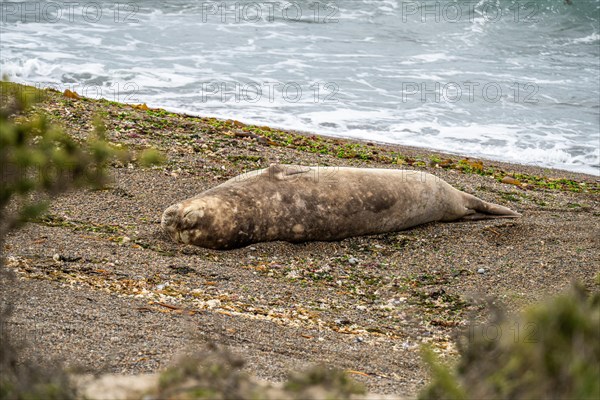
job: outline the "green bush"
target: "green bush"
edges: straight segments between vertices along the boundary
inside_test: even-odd
[[[3,266],[4,244],[7,234],[28,220],[37,217],[45,211],[50,198],[73,188],[86,185],[96,187],[104,184],[106,177],[106,166],[114,157],[125,158],[127,153],[112,148],[104,139],[102,126],[97,124],[95,132],[86,143],[80,144],[58,128],[50,124],[43,115],[31,115],[31,97],[44,98],[37,90],[6,82],[0,82],[0,260],[0,281],[6,286],[13,278]],[[6,328],[11,308],[10,304],[0,304],[0,399],[67,399],[76,398],[66,375],[60,368],[43,368],[33,360],[23,360],[19,356],[22,345],[17,345],[9,335]]]
[[[288,381],[281,385],[275,385],[265,382],[261,382],[240,370],[244,364],[243,360],[235,356],[228,351],[213,344],[209,344],[207,348],[180,360],[161,374],[158,387],[154,392],[148,393],[148,398],[166,398],[176,400],[209,399],[270,399],[274,400],[285,399],[347,399],[356,394],[364,394],[365,390],[363,385],[353,380],[343,371],[319,366],[315,366],[303,372],[295,372],[290,375]]]
[[[432,370],[432,382],[420,394],[421,399],[540,399],[544,398],[561,399],[600,399],[600,293],[588,295],[582,287],[574,287],[569,292],[541,305],[529,307],[517,320],[511,321],[501,315],[495,324],[471,328],[460,343],[460,358],[455,369],[442,366],[430,352],[426,351],[426,360]]]
[[[80,144],[60,129],[50,124],[42,114],[24,116],[31,108],[31,97],[40,97],[31,92],[36,90],[25,91],[22,86],[1,81],[2,91],[0,110],[0,219],[0,244],[9,231],[15,229],[23,222],[40,215],[47,207],[49,198],[73,188],[86,185],[97,187],[104,184],[106,177],[105,168],[110,160],[127,157],[127,153],[114,148],[104,140],[104,131],[101,124],[97,122],[95,131],[86,143]]]

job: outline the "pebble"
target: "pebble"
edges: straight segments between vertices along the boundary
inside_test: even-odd
[[[221,305],[221,301],[218,299],[213,299],[206,301],[206,304],[209,309],[212,309]]]
[[[481,274],[485,273],[485,269],[483,268],[479,268],[477,271],[477,273]]]
[[[326,264],[314,272],[321,273],[326,273],[331,271],[333,269],[327,264]]]
[[[365,340],[361,337],[356,337],[355,341],[359,343],[365,342],[363,341]]]
[[[300,276],[298,271],[296,270],[292,270],[286,274],[286,277],[292,279],[298,278]]]

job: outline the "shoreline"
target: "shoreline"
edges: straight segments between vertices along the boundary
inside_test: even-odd
[[[352,142],[367,143],[373,143],[380,147],[395,148],[407,154],[418,155],[435,155],[444,158],[453,158],[479,160],[483,162],[487,165],[496,165],[506,170],[513,170],[517,172],[523,171],[535,175],[547,176],[553,178],[558,178],[562,177],[570,179],[588,181],[595,181],[600,182],[600,173],[597,175],[558,168],[541,166],[533,164],[522,164],[482,157],[472,156],[461,153],[457,153],[423,147],[375,141],[365,139],[353,138],[341,136],[332,136],[295,130],[286,130],[290,132],[306,136],[311,136],[315,135],[327,138],[336,139]]]
[[[512,312],[565,290],[576,279],[593,291],[600,261],[597,233],[600,229],[600,184],[596,176],[514,164],[458,157],[423,149],[334,138],[246,125],[236,121],[184,115],[101,100],[69,98],[58,92],[46,91],[44,100],[31,111],[41,111],[73,137],[83,141],[92,133],[94,116],[103,117],[108,142],[135,152],[152,146],[162,151],[168,160],[161,167],[141,168],[134,159],[129,164],[115,163],[109,168],[115,180],[103,190],[75,190],[56,199],[44,217],[9,235],[4,249],[8,267],[17,273],[18,280],[2,284],[0,299],[19,299],[6,328],[19,339],[34,339],[36,346],[23,354],[65,360],[66,366],[81,366],[94,373],[135,374],[162,371],[180,353],[213,342],[226,346],[246,359],[245,370],[271,382],[282,382],[287,371],[318,363],[360,373],[351,376],[364,383],[370,392],[411,397],[428,381],[428,371],[421,359],[420,346],[427,343],[445,360],[454,360],[457,354],[456,336],[473,324],[489,320],[490,299]],[[310,165],[400,168],[431,172],[459,189],[522,213],[521,219],[427,224],[397,233],[351,238],[340,241],[303,243],[269,242],[229,251],[216,251],[173,243],[161,232],[160,217],[165,208],[248,170],[265,167],[274,162]]]
[[[279,130],[305,136],[319,136],[325,138],[341,140],[350,142],[367,143],[372,143],[378,146],[392,148],[396,148],[401,151],[415,155],[424,154],[433,154],[441,157],[480,160],[488,164],[492,164],[500,166],[507,169],[513,169],[521,167],[527,168],[531,168],[532,173],[539,175],[546,175],[549,173],[554,177],[559,177],[561,173],[566,177],[570,179],[590,179],[600,181],[600,167],[598,167],[598,174],[594,174],[553,167],[542,166],[534,164],[523,164],[491,158],[483,157],[456,152],[451,152],[446,150],[415,146],[360,138],[356,138],[340,135],[330,135],[304,131],[293,129],[275,128]],[[175,112],[173,113],[195,118],[212,118],[221,119],[216,117],[210,117],[199,115],[195,115],[184,112]],[[593,165],[589,168],[595,168]],[[226,121],[226,119],[221,120]]]
[[[483,161],[486,165],[496,165],[508,170],[523,171],[536,175],[545,175],[552,178],[564,177],[570,179],[600,182],[600,167],[597,174],[575,171],[554,167],[549,167],[532,164],[522,164],[514,162],[470,155],[459,152],[449,152],[442,149],[435,149],[366,139],[349,137],[341,135],[329,135],[292,129],[269,127],[273,131],[289,132],[289,133],[308,137],[315,136],[332,140],[338,140],[365,144],[370,143],[383,148],[396,149],[411,156],[426,155],[435,155],[440,157],[479,160]],[[130,107],[134,108],[142,106],[148,107],[147,110],[162,112],[172,115],[178,115],[185,118],[196,119],[212,119],[222,121],[227,121],[229,120],[207,115],[195,114],[184,111],[172,111],[162,108],[150,108],[144,103],[140,104],[115,102],[102,98],[97,99],[81,97],[77,94],[74,94],[79,98],[85,101],[113,104],[119,104],[124,107]],[[15,85],[20,87],[20,90],[24,92],[33,90],[36,94],[49,92],[56,93],[61,93],[52,88],[40,89],[34,86],[17,83]],[[241,123],[245,126],[259,126],[245,123]],[[591,169],[595,166],[589,166]],[[43,94],[40,98],[44,98]]]

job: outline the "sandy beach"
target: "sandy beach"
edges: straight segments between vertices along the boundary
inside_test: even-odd
[[[487,317],[491,301],[513,312],[566,289],[574,279],[592,288],[600,263],[600,178],[596,176],[450,155],[423,149],[334,138],[180,114],[101,100],[69,98],[58,92],[44,91],[43,100],[34,107],[77,139],[84,140],[92,133],[94,116],[102,117],[108,141],[133,151],[154,147],[164,152],[168,160],[159,167],[141,168],[136,161],[109,166],[113,180],[104,190],[78,190],[56,198],[46,216],[10,235],[4,250],[8,266],[19,278],[2,282],[1,296],[14,302],[15,310],[5,329],[30,344],[24,354],[35,354],[46,360],[59,359],[78,371],[134,374],[161,371],[177,356],[211,341],[226,346],[246,360],[246,370],[265,380],[282,381],[288,372],[320,363],[346,370],[373,393],[413,396],[429,379],[420,356],[420,345],[428,342],[444,360],[456,357],[456,334]],[[343,166],[413,169],[432,173],[465,192],[523,213],[520,219],[428,224],[397,233],[306,244],[263,243],[232,251],[216,251],[172,243],[160,229],[160,217],[165,208],[246,171],[267,167],[272,163],[318,165],[328,169]]]

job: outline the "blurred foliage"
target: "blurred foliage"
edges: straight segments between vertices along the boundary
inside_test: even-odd
[[[431,369],[432,381],[420,394],[420,399],[540,399],[544,398],[563,399],[600,399],[600,293],[588,294],[582,287],[574,287],[569,292],[546,303],[530,307],[516,321],[510,321],[500,313],[492,325],[472,327],[459,344],[461,356],[455,369],[443,366],[429,350],[425,350],[425,358]]]
[[[322,365],[320,366],[315,366],[308,370],[303,372],[296,372],[291,374],[284,386],[285,390],[289,393],[289,398],[300,399],[320,398],[341,399],[349,398],[353,395],[366,394],[365,386],[350,378],[344,371],[334,369],[330,369]]]
[[[161,374],[159,384],[155,393],[148,393],[148,398],[164,398],[180,400],[197,399],[301,399],[305,400],[316,399],[346,399],[352,396],[365,393],[364,386],[350,378],[345,372],[320,366],[313,367],[304,372],[296,372],[290,375],[288,381],[282,385],[275,385],[265,382],[261,382],[240,370],[244,364],[243,360],[233,355],[228,351],[213,344],[209,344],[208,348],[180,360]]]
[[[55,366],[43,366],[40,362],[29,359],[24,361],[20,356],[26,343],[17,343],[6,331],[7,327],[5,323],[11,312],[9,304],[0,304],[0,399],[21,400],[67,400],[77,398],[76,393],[68,378],[67,374],[61,369]],[[5,285],[12,277],[0,267],[0,280]]]
[[[145,167],[149,167],[155,165],[159,165],[165,163],[166,159],[164,155],[158,150],[153,148],[149,148],[142,151],[137,155],[137,160],[140,166]]]
[[[249,380],[248,376],[240,371],[244,362],[229,352],[212,345],[207,350],[181,359],[173,366],[164,371],[160,377],[158,391],[158,398],[181,399],[201,399],[205,398],[216,399],[225,399],[234,398],[239,399],[256,398]]]
[[[47,207],[49,198],[74,188],[84,186],[100,187],[107,181],[106,168],[110,160],[119,159],[124,160],[128,158],[128,153],[109,144],[105,139],[103,125],[97,120],[93,133],[85,143],[80,144],[60,129],[50,124],[42,114],[23,115],[31,111],[32,99],[41,97],[30,91],[21,90],[19,86],[2,81],[2,102],[0,106],[0,208],[0,243],[10,230],[17,228],[23,222],[40,215]]]
[[[87,186],[101,189],[108,181],[107,168],[111,162],[126,162],[132,160],[132,154],[117,144],[113,144],[106,140],[105,127],[101,119],[97,118],[93,121],[94,129],[85,143],[80,143],[57,127],[50,124],[47,118],[33,109],[35,103],[46,98],[44,91],[30,87],[0,81],[0,243],[10,230],[17,228],[23,222],[36,218],[44,212],[51,197],[78,187]],[[161,152],[149,147],[135,156],[139,165],[145,167],[163,163],[165,158]]]
[[[50,198],[73,188],[84,186],[100,187],[107,181],[106,168],[111,160],[128,158],[128,153],[112,146],[105,140],[103,125],[97,120],[93,133],[86,143],[80,144],[57,127],[51,125],[43,115],[34,113],[32,107],[34,100],[43,99],[42,91],[5,82],[0,82],[0,270],[2,285],[8,285],[13,278],[3,267],[4,240],[10,231],[17,228],[24,222],[38,216],[46,210]],[[4,302],[0,307],[0,399],[66,399],[75,398],[75,393],[68,381],[67,375],[58,367],[42,367],[40,363],[31,359],[23,360],[19,355],[26,343],[17,344],[7,331],[11,306]]]

